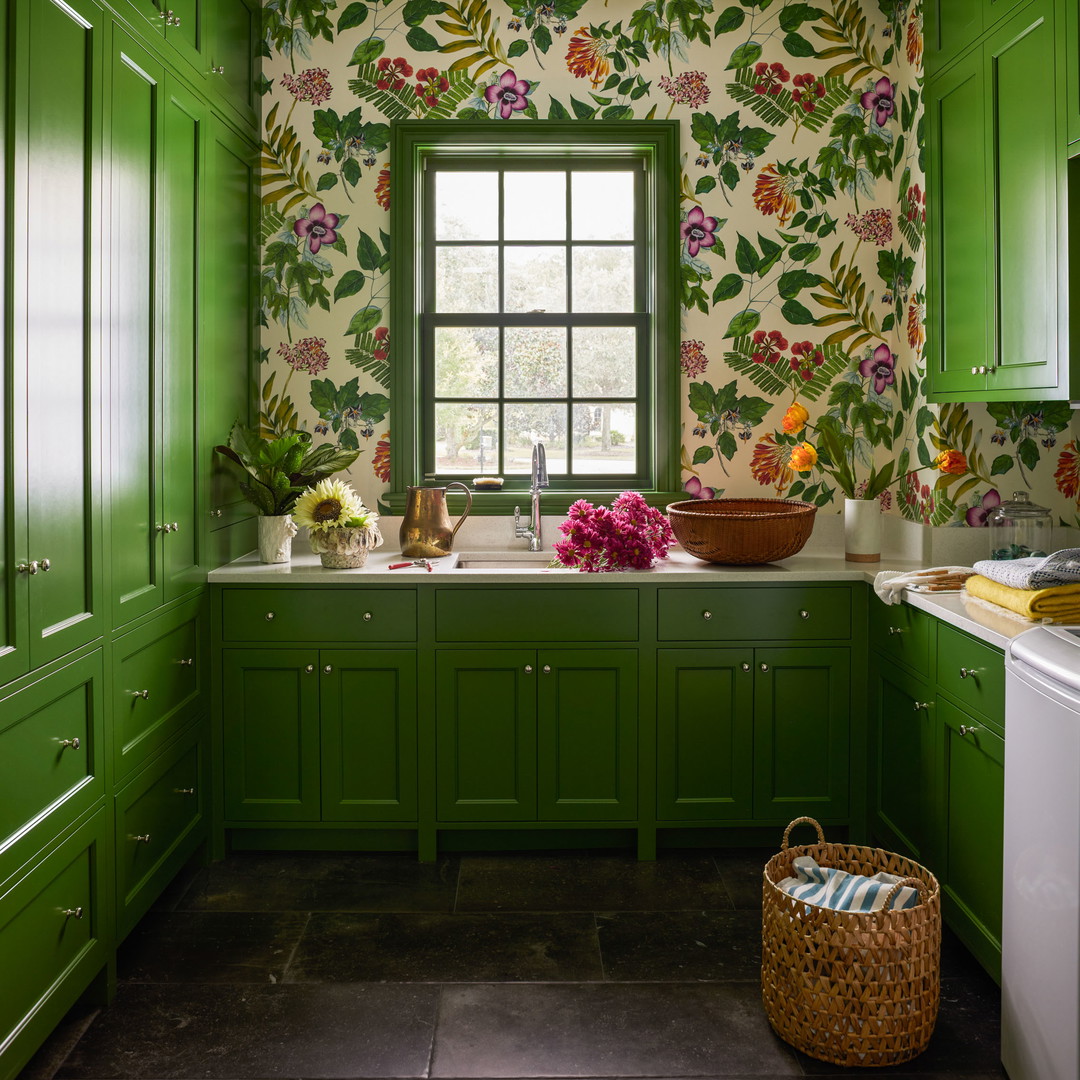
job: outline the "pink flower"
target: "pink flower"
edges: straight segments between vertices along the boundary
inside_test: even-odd
[[[704,211],[698,206],[694,206],[689,212],[686,221],[681,224],[680,228],[681,236],[686,242],[687,252],[691,258],[697,257],[700,247],[712,247],[716,242],[715,234],[718,224],[717,219],[705,216]]]
[[[704,351],[704,344],[698,340],[685,340],[681,342],[680,355],[680,364],[685,377],[694,378],[704,373],[708,363],[708,359]]]
[[[323,103],[331,96],[333,88],[327,80],[328,70],[321,68],[310,68],[296,75],[286,75],[281,78],[281,83],[294,97],[298,101],[305,101],[317,106]]]
[[[331,245],[337,241],[336,227],[339,221],[339,215],[327,213],[322,203],[316,203],[309,211],[307,218],[298,218],[293,227],[294,234],[302,238],[307,238],[309,250],[313,254],[317,254],[323,244]]]
[[[484,92],[486,101],[499,106],[499,113],[502,119],[509,119],[514,111],[524,110],[528,105],[528,96],[532,84],[523,80],[519,80],[512,70],[508,69],[499,78],[498,82],[487,87]]]
[[[656,509],[650,507],[638,493],[627,491],[616,498],[610,508],[596,507],[584,500],[577,500],[569,509],[567,519],[558,527],[564,538],[553,545],[557,558],[562,565],[577,568],[583,572],[604,572],[634,568],[648,569],[667,556],[668,549],[674,542],[674,536],[666,517]]]

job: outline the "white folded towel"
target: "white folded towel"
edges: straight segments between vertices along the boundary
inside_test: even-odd
[[[1013,560],[982,560],[974,564],[975,571],[986,578],[1009,587],[1026,590],[1036,590],[1063,585],[1080,583],[1080,547],[1061,550],[1046,556],[1024,558]]]
[[[946,566],[906,572],[898,571],[881,571],[875,576],[874,587],[875,593],[886,604],[897,604],[902,601],[904,590],[911,588],[916,589],[925,588],[933,582],[927,576],[935,572],[962,573],[971,573],[974,568],[962,566]]]

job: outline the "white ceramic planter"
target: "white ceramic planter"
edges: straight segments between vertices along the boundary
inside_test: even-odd
[[[845,554],[846,561],[863,562],[880,562],[882,526],[882,517],[879,500],[875,499],[863,500],[845,498],[844,514]]]
[[[377,528],[371,526],[363,528],[332,528],[321,531],[309,531],[309,538],[312,551],[320,556],[323,567],[338,569],[364,567],[370,549],[380,546],[383,541],[381,534]]]
[[[289,562],[291,558],[291,541],[299,530],[290,515],[280,516],[259,516],[258,521],[258,542],[261,561],[266,564]]]

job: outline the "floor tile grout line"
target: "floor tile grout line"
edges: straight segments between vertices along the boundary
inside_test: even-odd
[[[442,1010],[443,995],[445,988],[445,984],[439,984],[439,990],[435,1000],[435,1006],[427,1066],[425,1073],[425,1077],[429,1078],[432,1076],[439,1022]]]
[[[593,912],[593,923],[596,942],[597,954],[600,967],[600,981],[604,983],[609,982],[604,961],[603,950],[601,943],[600,936],[599,913]]]

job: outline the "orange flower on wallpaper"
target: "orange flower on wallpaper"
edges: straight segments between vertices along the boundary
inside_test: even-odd
[[[906,29],[906,48],[908,62],[914,67],[919,66],[922,60],[923,48],[923,15],[917,4],[908,22]]]
[[[752,454],[751,472],[755,480],[763,486],[772,486],[778,495],[782,495],[793,480],[793,473],[788,463],[788,453],[786,448],[778,445],[775,440],[775,434],[770,432],[757,443]]]
[[[390,479],[390,453],[389,430],[380,437],[375,449],[372,461],[373,472],[377,478],[387,484]]]
[[[925,303],[912,300],[909,304],[907,316],[907,340],[910,347],[921,351],[925,341]]]
[[[793,470],[800,472],[807,472],[818,462],[818,455],[816,449],[808,442],[804,442],[790,451],[790,465]]]
[[[389,210],[390,204],[390,175],[389,166],[386,166],[379,172],[375,188],[375,194],[376,202],[385,210]]]
[[[790,434],[797,434],[803,430],[809,418],[808,410],[799,402],[794,402],[785,412],[782,422],[783,430]]]
[[[941,452],[934,460],[934,464],[943,474],[962,475],[967,472],[968,466],[966,457],[962,452],[952,449],[948,449]]]
[[[1080,499],[1080,440],[1074,439],[1065,445],[1059,456],[1055,477],[1057,489],[1064,497]]]
[[[760,212],[768,216],[777,215],[780,225],[785,225],[795,212],[797,203],[795,195],[796,179],[793,175],[780,175],[775,164],[769,164],[762,171],[756,180],[753,197],[756,206]]]
[[[566,56],[567,68],[577,78],[589,77],[592,87],[597,88],[607,77],[610,71],[610,66],[606,57],[608,45],[603,39],[594,38],[586,27],[581,27],[570,40]]]

